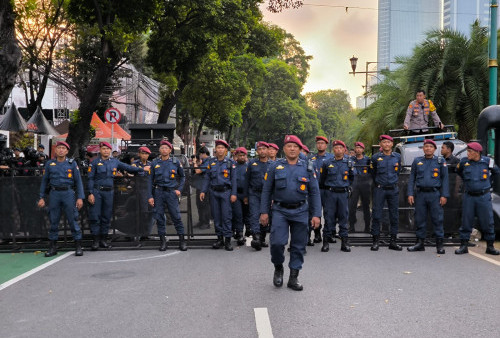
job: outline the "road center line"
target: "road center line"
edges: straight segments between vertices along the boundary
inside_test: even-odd
[[[0,284],[0,291],[8,287],[9,286],[14,284],[48,267],[73,254],[75,252],[71,251],[70,251],[54,259],[28,271],[2,284]]]
[[[81,264],[96,264],[111,263],[115,263],[128,262],[145,260],[157,258],[161,258],[178,254],[181,252],[179,251],[175,251],[170,253],[152,256],[134,258],[117,260],[99,261],[85,262],[81,262]]]
[[[260,338],[273,338],[273,335],[269,317],[267,308],[254,308],[254,311],[256,324],[258,336]]]
[[[470,251],[469,250],[469,254],[470,254],[476,257],[486,261],[495,265],[500,266],[500,262],[485,256],[481,254]]]

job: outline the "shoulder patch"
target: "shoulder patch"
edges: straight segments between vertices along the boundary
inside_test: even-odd
[[[280,165],[275,168],[278,170],[283,169],[285,168],[281,165]]]
[[[469,162],[465,162],[464,166],[470,166]]]

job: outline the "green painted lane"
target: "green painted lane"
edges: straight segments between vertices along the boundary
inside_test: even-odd
[[[50,258],[44,257],[44,252],[40,251],[35,252],[17,253],[0,253],[0,284],[10,280],[28,271],[54,259],[61,256],[64,252],[60,252],[56,255]]]

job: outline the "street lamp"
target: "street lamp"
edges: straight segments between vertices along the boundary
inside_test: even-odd
[[[351,69],[352,67],[353,72],[352,72],[355,77],[355,74],[358,58],[353,55],[353,57],[349,59],[351,64]]]
[[[376,74],[380,72],[378,71],[368,71],[368,66],[371,64],[384,63],[382,62],[366,62],[366,67],[364,72],[356,72],[356,70],[358,58],[353,55],[354,56],[349,59],[350,61],[351,67],[353,71],[348,73],[353,75],[354,77],[356,73],[366,74],[365,75],[365,87],[364,85],[365,91],[364,95],[365,99],[365,109],[367,106],[368,84],[368,75],[371,74]]]

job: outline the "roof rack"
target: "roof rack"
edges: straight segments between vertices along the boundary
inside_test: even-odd
[[[454,125],[445,125],[442,130],[438,127],[433,127],[413,129],[400,129],[390,130],[389,133],[393,138],[398,139],[402,142],[405,143],[422,142],[426,139],[441,140],[456,139],[457,135]]]

